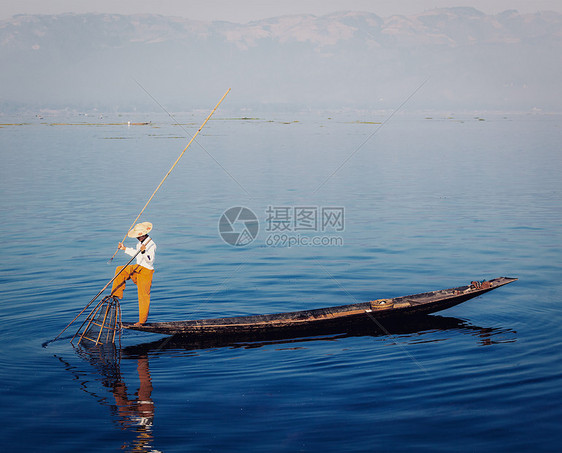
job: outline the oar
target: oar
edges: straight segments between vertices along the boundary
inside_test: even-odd
[[[140,248],[136,253],[127,263],[96,295],[64,329],[52,340],[49,342],[53,342],[57,340],[80,316],[108,287],[125,269],[137,256],[141,252]]]
[[[202,124],[193,136],[189,142],[161,181],[156,188],[138,215],[133,222],[131,226],[128,231],[132,229],[137,221],[162,185],[189,147],[199,133],[217,109],[227,95],[231,89],[229,88]],[[117,249],[108,262],[111,262],[119,250]],[[128,232],[127,232],[121,242],[124,242],[127,236]]]

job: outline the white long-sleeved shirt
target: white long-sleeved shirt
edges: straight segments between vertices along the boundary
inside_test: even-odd
[[[142,266],[150,270],[154,270],[154,264],[156,249],[157,247],[153,240],[149,237],[142,242],[142,244],[139,240],[135,249],[128,247],[123,251],[130,256],[134,256],[143,243],[147,247],[144,253],[139,253],[136,258],[137,264]]]

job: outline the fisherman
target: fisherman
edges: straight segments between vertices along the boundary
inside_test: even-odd
[[[139,314],[139,322],[134,326],[142,326],[146,321],[148,316],[150,303],[150,293],[154,269],[154,263],[156,248],[156,243],[147,235],[152,229],[152,224],[149,222],[137,223],[128,233],[128,237],[137,238],[138,242],[136,249],[125,247],[121,241],[118,245],[118,249],[123,251],[130,256],[134,256],[140,249],[140,251],[136,258],[136,265],[120,266],[116,268],[115,273],[117,276],[113,282],[111,295],[118,299],[122,299],[126,281],[130,279],[136,284],[138,292]]]

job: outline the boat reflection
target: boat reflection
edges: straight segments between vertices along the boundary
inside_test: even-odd
[[[384,325],[375,320],[343,330],[331,331],[324,329],[311,331],[304,337],[301,330],[292,334],[288,332],[282,335],[262,333],[255,335],[242,334],[225,337],[213,337],[193,338],[182,336],[172,336],[154,341],[126,347],[122,349],[124,357],[134,357],[146,354],[153,354],[173,349],[181,349],[190,351],[203,349],[224,347],[239,348],[257,348],[273,344],[335,340],[351,337],[397,337],[404,341],[419,342],[443,341],[442,336],[438,339],[432,339],[430,333],[437,331],[458,331],[478,337],[481,346],[515,341],[515,331],[510,329],[478,327],[458,318],[435,315],[425,315],[393,321],[385,320]]]

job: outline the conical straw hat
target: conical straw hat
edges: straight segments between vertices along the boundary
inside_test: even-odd
[[[128,233],[129,238],[135,238],[143,236],[147,234],[152,230],[152,223],[148,222],[137,223]]]

